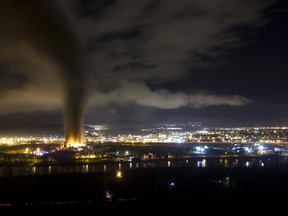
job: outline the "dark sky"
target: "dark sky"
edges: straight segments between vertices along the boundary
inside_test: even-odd
[[[193,121],[199,121],[208,126],[255,126],[288,125],[288,87],[285,74],[288,70],[288,2],[279,0],[177,0],[93,0],[55,1],[47,1],[40,7],[35,6],[35,0],[29,0],[24,3],[18,0],[11,0],[16,4],[11,6],[4,0],[0,8],[0,131],[15,131],[22,129],[46,128],[51,125],[63,123],[63,86],[65,82],[60,72],[64,62],[72,71],[76,61],[82,61],[83,71],[87,76],[86,84],[88,92],[84,124],[104,124],[122,126],[133,124],[160,123],[185,123]],[[84,54],[84,58],[74,60],[80,49]],[[77,84],[78,76],[72,81]],[[49,2],[49,10],[45,6]]]

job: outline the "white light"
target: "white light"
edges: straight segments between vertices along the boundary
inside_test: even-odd
[[[113,200],[112,199],[112,194],[108,191],[106,191],[106,199],[109,201]]]
[[[196,150],[200,152],[204,152],[205,149],[201,147],[197,146],[196,149]]]
[[[245,151],[249,153],[251,153],[251,149],[247,147],[245,147]]]

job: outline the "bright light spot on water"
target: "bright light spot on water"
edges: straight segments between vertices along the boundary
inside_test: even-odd
[[[106,191],[105,195],[106,193],[106,197],[107,201],[112,201],[112,193],[108,191]]]
[[[250,166],[250,162],[248,160],[245,164],[246,167],[249,167]]]
[[[224,167],[227,168],[228,166],[228,160],[226,158],[224,161]]]
[[[205,167],[206,167],[206,159],[201,160],[203,161],[197,161],[197,166],[198,168]]]
[[[32,168],[32,173],[35,174],[36,174],[36,167],[34,165]]]
[[[116,174],[117,179],[118,178],[122,178],[123,176],[121,171],[118,171]]]
[[[174,182],[171,182],[169,185],[169,189],[171,190],[175,189],[175,185],[176,186]]]

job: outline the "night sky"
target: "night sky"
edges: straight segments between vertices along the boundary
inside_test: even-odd
[[[100,0],[44,1],[40,4],[35,0],[0,1],[0,132],[17,131],[23,129],[31,130],[63,124],[63,106],[70,107],[81,102],[77,109],[83,109],[85,124],[119,126],[159,123],[183,123],[199,121],[208,126],[288,126],[288,88],[286,76],[288,69],[288,2],[284,0],[177,0]],[[64,105],[67,91],[72,92],[75,97],[72,104]]]

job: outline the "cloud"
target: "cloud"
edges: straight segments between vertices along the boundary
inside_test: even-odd
[[[223,105],[236,106],[243,105],[254,102],[242,96],[235,95],[231,96],[223,95],[218,95],[210,93],[199,92],[188,94],[181,92],[171,92],[164,89],[160,89],[153,91],[146,85],[142,82],[124,82],[120,87],[110,92],[105,93],[98,91],[96,91],[92,100],[91,101],[91,106],[106,106],[115,103],[117,104],[136,105],[158,108],[163,109],[175,109],[185,107],[199,108],[203,107],[219,105]]]
[[[16,47],[10,46],[10,51],[17,48],[17,52],[13,55],[6,55],[6,63],[8,66],[10,74],[6,68],[6,73],[1,76],[6,76],[7,88],[3,88],[0,95],[0,114],[4,114],[18,112],[48,111],[54,110],[58,110],[61,108],[63,99],[63,86],[58,73],[60,67],[44,56],[40,54],[29,45],[24,43],[17,43]],[[9,73],[12,77],[8,77]],[[25,55],[21,54],[25,53]]]
[[[178,0],[143,0],[139,1],[127,0],[120,1],[85,1],[85,4],[78,4],[77,11],[80,19],[78,25],[86,41],[91,73],[94,77],[95,88],[102,89],[114,89],[118,84],[117,80],[130,80],[145,81],[151,83],[166,83],[172,80],[181,79],[196,68],[203,67],[211,67],[211,62],[203,59],[220,58],[227,50],[239,47],[243,43],[239,29],[245,29],[250,35],[258,28],[264,25],[266,21],[263,16],[263,11],[275,1],[271,0],[266,1],[258,0],[219,0],[215,1],[205,0]]]
[[[263,16],[263,11],[277,0],[219,0],[215,1],[207,0],[144,0],[138,1],[132,0],[82,1],[78,0],[68,1],[62,5],[57,5],[58,9],[70,17],[79,33],[68,37],[67,43],[62,43],[70,29],[63,29],[59,27],[69,23],[60,15],[53,19],[60,24],[54,27],[48,23],[48,29],[39,22],[33,27],[33,31],[28,34],[29,25],[23,25],[18,29],[13,28],[14,18],[19,16],[23,18],[25,14],[18,14],[9,10],[5,11],[5,7],[0,8],[1,16],[6,18],[0,20],[1,33],[0,38],[1,51],[0,58],[1,62],[8,62],[9,67],[5,72],[0,74],[1,82],[7,81],[7,86],[0,88],[0,113],[42,111],[60,109],[63,99],[63,82],[59,76],[59,65],[65,64],[68,70],[73,69],[78,55],[77,50],[81,50],[81,44],[85,47],[86,66],[90,80],[94,87],[94,94],[89,102],[93,106],[115,103],[121,104],[130,103],[164,109],[174,109],[186,106],[196,108],[217,105],[237,106],[246,104],[252,101],[242,96],[211,94],[199,89],[191,89],[191,92],[176,92],[162,87],[150,89],[150,84],[165,83],[185,78],[187,74],[192,73],[195,68],[204,67],[211,67],[211,62],[204,59],[220,59],[225,51],[242,46],[241,33],[238,27],[248,29],[250,33],[263,26],[266,21]],[[75,53],[70,50],[69,44],[76,44]],[[64,34],[59,39],[57,32],[64,30]],[[77,80],[70,76],[72,84],[77,84]],[[33,8],[33,15],[37,14],[37,9]],[[29,22],[34,20],[28,17]]]
[[[4,75],[4,77],[11,85],[1,89],[0,97],[1,113],[18,112],[29,112],[33,111],[57,109],[61,108],[65,118],[66,126],[68,125],[72,128],[81,124],[84,109],[89,87],[85,74],[85,70],[83,66],[83,56],[82,47],[80,41],[67,18],[66,13],[60,12],[60,4],[54,0],[42,2],[35,0],[28,0],[24,2],[20,0],[11,0],[0,2],[0,27],[1,31],[0,38],[0,60],[9,66],[9,72],[13,74],[19,74],[25,78],[25,83],[17,81],[13,83],[9,75]]]

